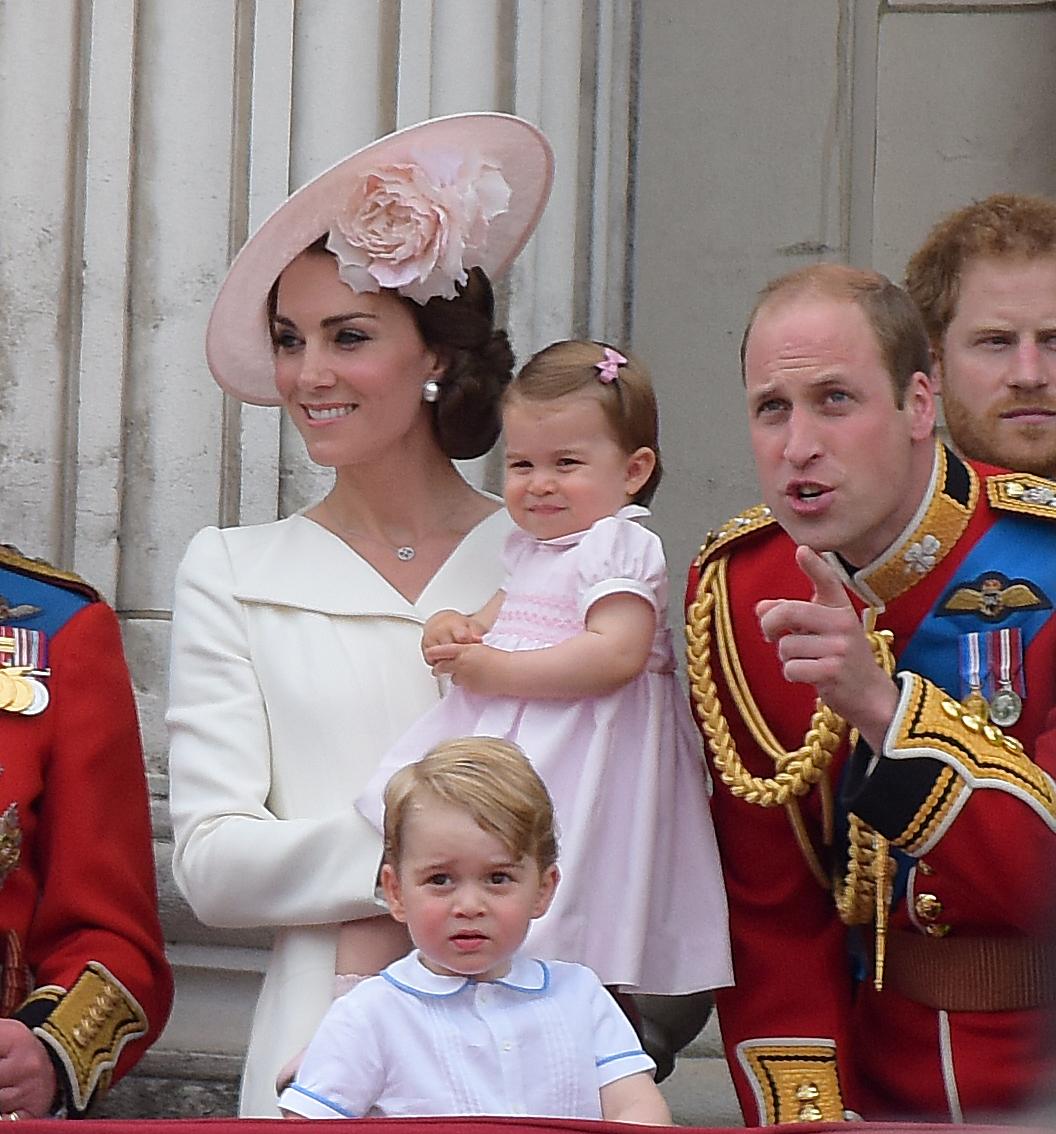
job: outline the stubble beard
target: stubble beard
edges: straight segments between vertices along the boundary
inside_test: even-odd
[[[1056,429],[1031,426],[1010,427],[1009,423],[980,416],[974,413],[956,396],[944,393],[942,400],[946,427],[955,448],[963,455],[969,458],[1015,471],[1029,473],[1048,478],[1056,478]],[[1002,429],[1012,434],[999,440],[994,435]]]

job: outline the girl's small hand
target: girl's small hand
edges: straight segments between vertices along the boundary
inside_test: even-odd
[[[481,641],[485,629],[474,617],[452,610],[442,610],[427,620],[423,629],[422,651],[427,663],[432,664],[429,653],[432,648],[453,643],[468,644]]]
[[[431,648],[426,654],[426,659],[432,666],[434,676],[448,675],[454,684],[462,687],[471,692],[486,695],[503,695],[508,691],[503,676],[504,669],[510,662],[513,654],[478,643],[467,644],[452,643]]]

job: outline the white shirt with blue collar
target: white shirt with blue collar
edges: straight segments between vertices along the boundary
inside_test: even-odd
[[[623,1077],[655,1069],[629,1022],[589,968],[568,962],[544,962],[517,954],[506,977],[489,982],[435,974],[423,965],[416,949],[334,1002],[309,1045],[294,1083],[281,1092],[280,1107],[308,1118],[343,1118],[369,1116],[500,1115],[601,1118],[600,1088]]]

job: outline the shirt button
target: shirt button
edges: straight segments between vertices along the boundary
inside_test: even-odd
[[[511,1051],[513,1046],[511,1042],[507,1042],[502,1045],[502,1050],[507,1052]]]

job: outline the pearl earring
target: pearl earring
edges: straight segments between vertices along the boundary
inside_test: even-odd
[[[434,379],[430,379],[423,384],[422,391],[422,400],[427,403],[434,403],[439,400],[441,391],[440,384]]]

